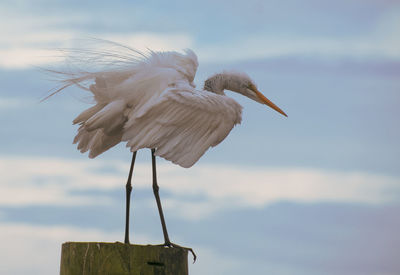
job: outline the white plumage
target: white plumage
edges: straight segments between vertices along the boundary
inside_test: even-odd
[[[193,82],[198,65],[197,56],[190,50],[186,50],[184,54],[173,52],[156,52],[150,51],[147,55],[121,45],[114,43],[112,45],[128,50],[129,54],[84,51],[80,53],[92,55],[90,60],[102,64],[113,64],[111,60],[116,60],[119,65],[94,72],[59,72],[64,78],[65,85],[54,93],[74,84],[93,93],[95,105],[79,114],[72,123],[80,125],[74,141],[82,153],[89,151],[89,157],[94,158],[122,141],[134,152],[142,148],[156,148],[155,154],[183,167],[190,167],[211,147],[218,145],[229,133],[235,125],[240,123],[242,107],[233,99],[224,95],[224,89],[232,90],[273,108],[282,114],[287,115],[261,94],[247,75],[240,73],[227,73],[217,74],[205,81],[204,90],[195,89]],[[92,81],[88,89],[83,84]]]
[[[150,51],[147,55],[125,46],[111,42],[105,42],[110,46],[117,47],[117,51],[81,50],[71,50],[70,53],[77,53],[76,59],[88,63],[94,63],[105,67],[94,72],[76,71],[50,71],[63,77],[63,86],[48,96],[50,96],[72,85],[76,85],[90,92],[94,99],[94,105],[77,116],[72,123],[80,125],[74,141],[82,153],[89,151],[89,157],[94,158],[122,141],[126,143],[133,153],[126,189],[126,208],[125,243],[129,245],[129,219],[130,199],[132,188],[131,181],[137,150],[150,147],[152,155],[153,189],[157,204],[164,236],[164,247],[181,247],[170,242],[160,200],[156,174],[156,154],[183,167],[191,167],[210,147],[218,145],[229,133],[235,125],[240,123],[242,107],[235,101],[224,94],[225,89],[237,92],[258,102],[267,105],[286,116],[286,114],[258,91],[255,85],[247,75],[242,73],[223,73],[214,75],[205,81],[203,90],[195,89],[193,82],[198,65],[197,56],[190,50],[186,50],[184,54],[173,52],[156,52]],[[195,261],[196,256],[191,248],[184,248],[192,252]]]

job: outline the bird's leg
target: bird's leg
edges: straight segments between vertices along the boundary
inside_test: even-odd
[[[164,217],[163,213],[160,199],[159,194],[159,187],[157,183],[156,172],[156,163],[155,154],[154,156],[155,149],[151,149],[152,159],[152,169],[153,183],[152,188],[153,186],[153,191],[156,201],[160,217],[164,238],[164,245],[168,247],[171,243],[168,234]]]
[[[129,239],[129,222],[130,204],[130,200],[132,188],[131,180],[136,156],[136,150],[133,154],[131,163],[130,168],[129,174],[126,186],[126,215],[125,234],[125,238],[124,243],[126,244],[130,244]]]
[[[153,186],[153,193],[154,193],[161,221],[164,238],[164,244],[161,246],[174,247],[181,248],[189,251],[192,253],[194,261],[195,262],[197,257],[192,248],[183,247],[178,245],[171,242],[170,242],[164,217],[164,216],[159,195],[159,187],[157,183],[156,170],[156,159],[154,153],[155,153],[155,149],[151,149],[152,159],[152,166]]]

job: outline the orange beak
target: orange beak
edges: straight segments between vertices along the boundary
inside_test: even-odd
[[[286,113],[283,111],[271,101],[267,98],[260,92],[259,92],[255,86],[251,84],[250,87],[251,90],[255,92],[257,96],[262,102],[276,111],[287,117]]]

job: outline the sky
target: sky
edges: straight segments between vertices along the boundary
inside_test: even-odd
[[[288,114],[288,118],[238,95],[227,93],[244,107],[243,120],[220,145],[209,150],[193,168],[185,169],[162,159],[158,160],[158,182],[170,237],[173,242],[194,248],[198,261],[189,265],[190,274],[244,274],[252,270],[252,274],[341,274],[386,275],[399,274],[400,232],[400,128],[398,124],[400,96],[400,2],[392,0],[348,0],[326,1],[315,0],[255,1],[90,1],[6,0],[0,2],[0,124],[0,243],[0,274],[55,274],[59,272],[61,244],[67,241],[89,241],[108,242],[123,241],[125,185],[132,153],[122,143],[93,160],[78,152],[72,142],[77,129],[71,122],[81,111],[89,107],[85,92],[70,88],[44,102],[40,102],[57,83],[38,68],[63,65],[55,49],[77,47],[82,39],[95,38],[109,39],[138,49],[171,50],[194,49],[200,62],[195,82],[199,88],[208,75],[225,70],[246,71],[262,92]],[[131,242],[141,244],[156,244],[164,241],[151,186],[150,150],[140,150],[133,178]]]

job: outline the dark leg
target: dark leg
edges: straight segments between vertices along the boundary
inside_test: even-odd
[[[126,215],[125,234],[125,244],[129,244],[129,220],[130,204],[130,200],[132,188],[131,182],[134,165],[136,156],[136,150],[133,154],[131,164],[128,178],[126,186]]]
[[[171,244],[168,234],[164,217],[163,213],[160,199],[159,194],[159,187],[157,183],[156,172],[156,165],[155,154],[154,156],[155,149],[151,149],[152,159],[152,165],[153,185],[153,193],[154,193],[158,209],[161,221],[164,238],[164,245],[166,246],[170,246]]]
[[[195,263],[196,260],[196,255],[192,249],[192,248],[183,247],[170,242],[164,217],[164,216],[159,195],[159,187],[157,183],[156,172],[156,159],[154,153],[155,153],[155,149],[151,149],[152,159],[152,165],[153,185],[153,193],[154,193],[161,221],[164,238],[164,242],[163,246],[172,247],[176,247],[185,249],[191,252],[193,256],[194,260]]]

